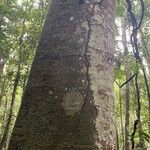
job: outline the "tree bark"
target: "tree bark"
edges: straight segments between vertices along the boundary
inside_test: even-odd
[[[130,146],[129,131],[129,121],[130,117],[129,119],[130,103],[130,93],[129,88],[130,84],[128,82],[126,85],[125,104],[125,144],[124,144],[125,146],[125,150],[130,150]],[[122,20],[122,41],[124,50],[124,54],[127,60],[128,56],[129,58],[128,45],[127,47],[126,30],[127,25],[126,22],[127,22],[126,17]],[[125,64],[126,80],[128,80],[131,76],[131,74],[129,70],[129,65],[127,61]]]
[[[44,150],[112,150],[116,149],[116,131],[114,121],[114,102],[113,85],[114,81],[113,70],[113,56],[115,48],[114,35],[115,0],[99,1],[84,0],[82,3],[78,0],[52,0],[50,6],[50,7],[36,53],[22,101],[21,107],[18,116],[11,139],[8,150],[35,150],[39,149]]]

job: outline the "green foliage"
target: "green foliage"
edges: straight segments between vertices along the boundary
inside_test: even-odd
[[[117,6],[116,13],[117,17],[123,17],[124,15],[124,6],[125,8],[124,3],[122,0],[117,0]]]
[[[138,46],[140,54],[141,57],[143,61],[143,65],[142,65],[138,62],[136,62],[133,53],[132,47],[130,43],[130,33],[129,28],[130,22],[127,22],[126,30],[127,36],[127,40],[128,56],[125,56],[125,51],[124,53],[123,47],[120,47],[119,51],[116,52],[115,63],[115,100],[116,118],[118,127],[119,139],[119,143],[120,149],[123,149],[123,139],[125,132],[124,128],[125,126],[125,116],[126,110],[125,112],[126,96],[126,84],[124,87],[120,88],[119,89],[119,85],[121,85],[127,81],[126,74],[126,72],[130,73],[130,75],[132,75],[138,72],[139,73],[138,78],[138,82],[140,93],[141,116],[142,133],[140,136],[139,131],[139,125],[134,138],[135,140],[135,146],[139,146],[140,137],[142,137],[147,148],[148,147],[150,146],[149,144],[148,144],[150,136],[148,131],[149,127],[149,113],[148,108],[149,110],[149,105],[145,83],[144,76],[142,70],[143,66],[146,71],[146,74],[148,78],[149,86],[150,84],[150,51],[150,47],[149,49],[150,41],[150,31],[149,33],[150,25],[149,27],[150,21],[149,22],[150,14],[149,8],[150,4],[148,0],[145,1],[145,14],[141,29],[143,33],[143,38],[140,33],[139,31],[138,36]],[[130,136],[133,131],[134,122],[137,118],[137,94],[135,86],[135,82],[134,78],[129,82],[130,86],[129,89],[130,97],[129,102],[130,100],[130,107],[129,116],[130,114],[129,120],[130,118],[129,130]],[[125,10],[126,4],[121,1],[117,0],[117,23],[121,20],[126,17],[126,21],[128,21],[128,16],[125,16],[127,10]],[[134,10],[137,17],[139,18],[139,17],[141,13],[141,8],[139,4],[139,1],[134,1]],[[122,41],[122,37],[120,35],[120,31],[122,31],[122,24],[117,24],[118,34],[116,35],[118,40],[120,38]],[[124,67],[128,64],[128,68]],[[122,127],[123,129],[123,134],[122,131]],[[119,45],[117,42],[117,46]],[[144,43],[143,41],[144,38]],[[123,42],[122,45],[124,44]],[[130,143],[131,145],[131,140]]]
[[[14,122],[16,118],[15,116],[19,108],[21,98],[28,76],[33,59],[38,40],[42,27],[47,10],[48,4],[45,0],[43,0],[43,4],[41,7],[37,0],[26,0],[20,1],[22,4],[18,3],[18,0],[12,0],[10,1],[5,1],[0,4],[0,52],[2,54],[5,64],[2,76],[0,76],[0,137],[2,137],[3,132],[5,123],[7,120],[10,110],[10,104],[13,96],[12,93],[14,89],[14,85],[17,73],[19,68],[19,81],[15,95],[15,104],[13,107],[13,114],[10,114],[13,116],[11,125],[9,133],[11,130]],[[21,44],[20,42],[21,39]]]

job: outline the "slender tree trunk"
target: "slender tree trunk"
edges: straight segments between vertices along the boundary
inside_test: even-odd
[[[112,150],[116,149],[116,130],[114,122],[114,106],[113,85],[114,81],[113,72],[113,55],[115,47],[113,28],[114,28],[115,6],[115,0],[100,1],[82,0],[71,0],[67,1],[61,0],[52,0],[47,18],[43,30],[36,53],[22,101],[21,107],[17,119],[9,146],[8,150],[39,150],[37,149],[49,150]]]
[[[5,86],[6,82],[5,79],[1,82],[1,86],[0,89],[1,87],[0,92],[0,107],[1,107],[3,95],[5,91]]]
[[[0,143],[0,150],[2,150],[7,140],[10,128],[12,118],[13,114],[12,116],[13,112],[13,110],[15,99],[16,92],[19,80],[20,73],[20,69],[18,69],[14,84],[13,93],[12,94],[12,98],[10,106],[10,110],[8,116],[7,122],[5,126],[4,132]]]
[[[122,149],[124,149],[125,142],[123,141],[125,141],[124,136],[124,131],[123,120],[122,107],[122,98],[121,89],[119,86],[119,100],[120,114],[120,120],[121,130],[122,144]],[[120,84],[119,83],[119,85],[120,85]]]
[[[120,148],[119,143],[119,139],[118,128],[116,127],[116,134],[117,143],[116,146],[117,144],[116,149],[117,150],[121,149]],[[117,123],[115,119],[115,123],[117,126]]]
[[[144,48],[143,51],[144,57],[147,63],[148,67],[148,71],[150,72],[150,53],[148,51],[147,44],[144,39],[144,35],[143,34],[142,29],[140,29],[140,32],[142,44]],[[144,66],[143,64],[143,68],[142,68],[145,81],[145,83],[147,91],[147,95],[148,99],[149,103],[148,101],[149,105],[149,118],[148,125],[150,131],[150,92],[148,80],[146,80],[147,77],[145,69],[146,70],[145,68],[144,70]]]
[[[41,17],[40,15],[41,19],[40,25],[42,28],[44,14],[43,9],[44,11],[44,1],[42,0],[39,1],[39,6],[38,6],[41,11]]]
[[[142,29],[140,29],[140,31],[141,41],[144,48],[143,47],[143,51],[144,57],[146,61],[148,66],[148,70],[150,71],[150,55],[148,51],[147,44],[145,41]]]
[[[1,75],[3,71],[4,63],[4,61],[2,55],[0,53],[0,81],[1,79]]]
[[[28,79],[29,71],[29,67],[28,67],[25,72],[25,75],[23,81],[22,90],[24,94],[25,87]]]
[[[1,79],[1,75],[3,71],[4,66],[4,62],[1,52],[0,54],[0,81]],[[4,18],[3,13],[1,13],[0,16],[0,28],[1,26],[3,21],[3,16]],[[0,29],[1,31],[1,28]]]
[[[0,150],[2,150],[8,138],[8,136],[10,131],[11,121],[12,123],[13,110],[16,97],[16,93],[20,78],[21,64],[21,57],[22,59],[21,49],[23,42],[23,36],[25,32],[25,19],[23,19],[22,22],[22,32],[19,38],[19,55],[17,71],[15,79],[13,88],[12,97],[11,101],[10,108],[7,121],[6,120],[6,125],[4,131],[0,144]]]
[[[1,130],[0,141],[2,138],[2,136],[4,132],[4,128],[6,123],[5,120],[6,120],[7,112],[5,111],[3,111],[3,114],[1,116],[2,127]],[[6,98],[4,106],[3,105],[4,110],[7,110],[7,105],[8,101],[7,98]]]
[[[129,83],[126,84],[126,88],[125,103],[125,150],[130,150],[130,146],[129,133],[129,119],[130,103],[130,98],[129,87]],[[127,26],[126,21],[127,23],[126,16],[122,21],[122,41],[124,49],[124,53],[126,58],[127,59],[129,55],[128,54],[128,49],[126,35],[126,28]],[[126,80],[128,80],[131,76],[131,74],[129,70],[129,65],[127,61],[125,64]]]
[[[143,150],[146,150],[146,148],[143,136],[143,127],[142,129],[141,119],[140,119],[138,127],[139,129],[139,148]]]

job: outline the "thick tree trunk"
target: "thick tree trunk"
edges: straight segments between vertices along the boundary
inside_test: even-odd
[[[116,131],[114,121],[113,100],[114,102],[113,85],[114,81],[113,70],[114,36],[113,29],[114,25],[115,7],[115,0],[100,1],[96,0],[67,0],[52,0],[49,11],[37,50],[22,101],[21,107],[17,119],[9,146],[8,150],[82,150],[112,150],[116,149]]]

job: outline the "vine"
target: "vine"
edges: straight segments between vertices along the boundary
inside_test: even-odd
[[[134,123],[134,127],[133,131],[131,135],[132,149],[134,149],[135,144],[134,139],[137,128],[137,126],[140,120],[140,118],[141,112],[140,114],[141,109],[140,98],[140,93],[138,81],[139,67],[140,64],[143,73],[146,87],[147,91],[147,93],[149,101],[149,115],[150,113],[150,94],[149,89],[148,82],[145,71],[142,61],[141,57],[140,56],[138,46],[138,42],[137,38],[138,30],[140,29],[144,16],[144,1],[142,0],[140,0],[141,10],[140,20],[137,19],[135,13],[133,9],[133,1],[131,0],[126,0],[128,7],[128,14],[130,18],[132,26],[132,30],[131,39],[131,43],[134,55],[136,62],[137,69],[135,75],[135,83],[137,99],[138,110],[137,111],[137,118]]]

